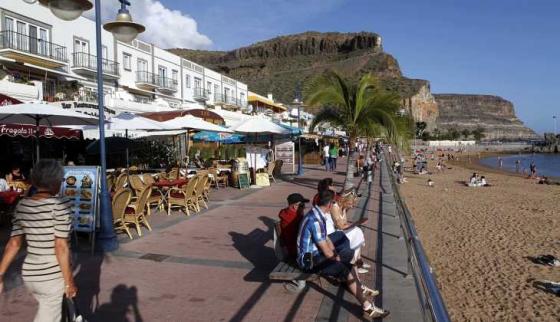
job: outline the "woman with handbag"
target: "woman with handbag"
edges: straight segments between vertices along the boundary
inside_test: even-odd
[[[0,293],[3,288],[3,277],[8,268],[15,258],[25,238],[27,246],[27,254],[23,263],[22,276],[24,283],[39,303],[34,322],[60,322],[63,294],[70,298],[75,297],[77,291],[72,274],[68,241],[71,229],[71,200],[58,197],[64,173],[62,168],[57,161],[45,159],[38,162],[33,169],[31,175],[32,184],[38,189],[33,196],[24,198],[19,202],[14,212],[13,225],[11,236],[5,248],[0,265]]]

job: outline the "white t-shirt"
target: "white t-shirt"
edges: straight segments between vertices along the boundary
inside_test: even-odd
[[[327,145],[326,146],[325,145],[323,149],[324,155],[324,157],[329,157],[329,146]]]
[[[0,192],[8,191],[9,189],[9,188],[8,184],[6,180],[2,178],[0,178]]]

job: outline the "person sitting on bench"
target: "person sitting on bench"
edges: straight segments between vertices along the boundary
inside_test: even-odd
[[[289,260],[295,260],[297,256],[297,238],[299,225],[304,214],[305,207],[305,203],[309,202],[309,200],[304,198],[300,193],[292,193],[287,197],[288,207],[281,210],[279,214],[280,222],[280,238],[285,249],[284,250],[287,255]]]
[[[358,273],[365,274],[371,266],[363,261],[361,257],[361,249],[365,244],[365,238],[362,230],[357,226],[365,222],[365,220],[361,220],[357,222],[353,223],[347,220],[347,209],[353,207],[355,201],[353,196],[349,196],[344,198],[336,193],[334,183],[332,178],[325,178],[318,183],[318,193],[313,200],[313,205],[316,205],[321,191],[329,190],[335,193],[333,205],[326,222],[327,233],[337,249],[348,247],[355,253],[351,263],[358,266]],[[345,245],[339,245],[339,243],[347,241]],[[342,233],[345,237],[337,236]]]
[[[364,313],[373,318],[381,318],[387,316],[389,312],[375,306],[371,301],[367,299],[367,296],[376,296],[380,292],[368,288],[362,285],[359,279],[355,268],[350,262],[354,256],[354,252],[349,249],[341,251],[337,251],[326,233],[326,219],[333,206],[335,193],[329,190],[326,190],[319,193],[317,203],[303,218],[301,222],[298,237],[298,250],[297,265],[304,271],[319,274],[337,279],[345,282],[348,289],[356,298],[362,306]]]

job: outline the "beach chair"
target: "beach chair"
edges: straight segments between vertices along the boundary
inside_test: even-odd
[[[147,201],[151,193],[151,188],[146,188],[141,191],[137,198],[133,203],[128,205],[125,210],[124,218],[123,220],[125,224],[133,224],[136,228],[138,235],[142,237],[141,227],[139,226],[144,225],[150,231],[152,230],[146,217],[145,214],[146,213]]]
[[[185,208],[185,212],[187,216],[190,216],[189,208],[194,210],[195,212],[199,211],[198,203],[198,199],[195,195],[195,188],[199,177],[193,177],[181,188],[176,188],[174,187],[170,189],[167,195],[167,199],[168,215],[170,215],[171,209],[174,206],[178,206],[181,208]]]
[[[122,231],[126,232],[130,239],[133,239],[129,228],[124,219],[125,215],[125,211],[131,199],[132,193],[130,190],[122,189],[116,193],[113,198],[112,204],[112,208],[114,229],[117,231]]]

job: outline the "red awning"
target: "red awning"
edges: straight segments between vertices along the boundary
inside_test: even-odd
[[[81,139],[81,131],[79,130],[72,129],[60,127],[39,126],[39,136],[45,138],[56,138],[77,139]],[[0,124],[0,136],[4,135],[12,137],[24,137],[26,138],[35,136],[35,131],[37,127],[33,125],[17,124]]]

